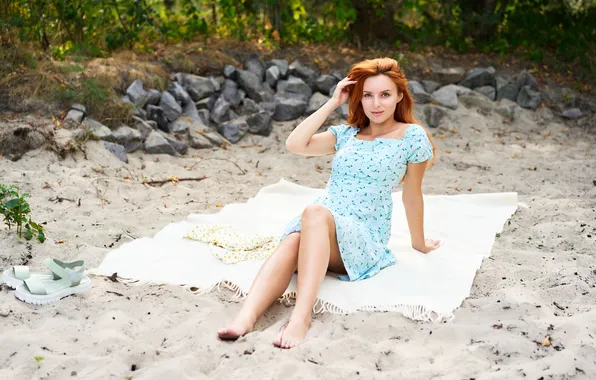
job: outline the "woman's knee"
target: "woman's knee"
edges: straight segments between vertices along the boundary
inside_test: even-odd
[[[307,224],[321,222],[328,222],[332,216],[329,210],[325,207],[321,205],[317,204],[311,204],[306,207],[303,212],[301,218],[302,225]]]

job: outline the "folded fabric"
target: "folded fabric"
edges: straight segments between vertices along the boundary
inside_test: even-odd
[[[250,234],[235,230],[232,225],[218,224],[202,224],[193,226],[184,237],[189,239],[207,243],[212,254],[227,264],[234,264],[246,260],[264,260],[272,254],[278,245],[280,235],[264,235],[257,233]]]

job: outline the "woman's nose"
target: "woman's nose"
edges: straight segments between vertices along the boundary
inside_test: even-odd
[[[375,108],[379,107],[380,103],[380,101],[379,97],[375,97],[374,100],[374,104],[373,102],[374,107],[377,107]]]

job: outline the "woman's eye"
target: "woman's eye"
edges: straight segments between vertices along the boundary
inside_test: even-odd
[[[384,93],[383,96],[390,96],[390,94],[388,93]]]

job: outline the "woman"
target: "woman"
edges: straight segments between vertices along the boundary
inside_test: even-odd
[[[387,58],[362,61],[352,66],[348,76],[339,82],[331,99],[294,129],[286,141],[286,148],[293,153],[305,156],[335,155],[326,193],[288,223],[275,252],[266,260],[251,287],[243,307],[230,327],[219,330],[218,335],[221,340],[234,340],[251,331],[257,319],[287,288],[293,275],[297,271],[297,293],[296,304],[289,320],[282,328],[273,344],[281,348],[292,348],[304,339],[310,326],[312,309],[322,282],[328,270],[340,274],[340,279],[350,281],[362,280],[371,277],[387,266],[395,264],[395,258],[387,246],[390,235],[392,205],[391,192],[395,184],[403,182],[403,200],[411,236],[412,247],[425,254],[439,247],[439,241],[425,239],[423,229],[423,200],[421,186],[426,167],[433,162],[435,149],[430,134],[413,119],[413,99],[408,89],[407,80],[395,60]],[[332,126],[326,132],[315,134],[327,118],[349,99],[349,112],[348,125]]]

